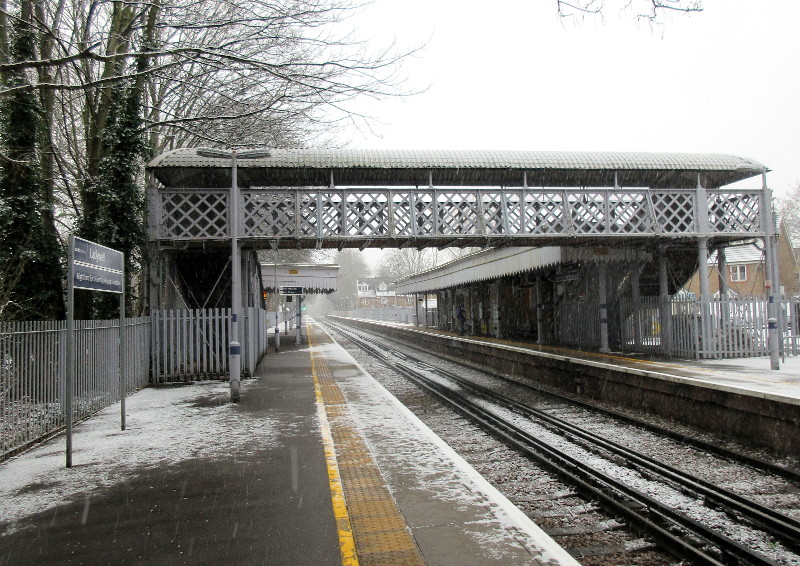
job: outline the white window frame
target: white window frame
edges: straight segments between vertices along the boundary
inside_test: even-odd
[[[729,268],[730,278],[731,282],[742,282],[747,281],[747,265],[730,265]]]

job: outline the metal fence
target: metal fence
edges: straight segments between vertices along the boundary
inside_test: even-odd
[[[66,351],[66,325],[64,321],[0,323],[0,459],[16,450],[51,434],[66,425],[63,407]],[[73,417],[77,421],[119,400],[119,321],[75,321],[76,354]],[[126,361],[126,385],[128,392],[138,389],[148,384],[150,371],[149,346],[151,331],[149,317],[127,319],[125,331],[128,345]]]
[[[623,350],[663,354],[667,350],[675,357],[718,359],[769,355],[767,299],[757,297],[743,297],[713,298],[705,302],[693,299],[673,298],[664,306],[659,298],[644,298],[637,302],[629,301],[620,305],[620,321],[618,342]],[[790,300],[776,301],[779,307],[776,313],[780,320],[779,328],[783,329],[781,344],[783,354],[797,355],[800,351],[797,305]],[[707,317],[708,337],[704,337],[703,312]]]
[[[229,366],[230,309],[181,309],[152,311],[152,373],[154,381],[168,381],[178,379],[198,379],[228,376]],[[268,312],[254,307],[248,307],[243,310],[243,320],[240,324],[240,340],[242,348],[242,372],[245,376],[254,374],[258,363],[266,352],[268,343]]]

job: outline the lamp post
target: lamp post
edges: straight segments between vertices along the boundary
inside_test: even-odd
[[[239,221],[240,199],[238,183],[238,160],[270,157],[270,152],[265,150],[223,150],[211,148],[198,148],[197,153],[201,157],[224,158],[231,158],[231,189],[229,201],[229,231],[231,239],[231,267],[232,271],[231,284],[231,327],[229,349],[230,395],[231,402],[238,402],[240,397],[241,361],[241,344],[239,340],[239,320],[241,313],[241,258],[239,244]]]

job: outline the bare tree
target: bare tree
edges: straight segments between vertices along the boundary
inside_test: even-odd
[[[25,264],[23,259],[19,257],[13,258],[4,258],[0,267],[0,320],[13,320],[17,318],[17,314],[20,309],[20,305],[14,300],[14,292],[17,285],[21,280]]]
[[[80,0],[21,0],[19,4],[0,5],[1,21],[24,21],[29,32],[39,38],[35,51],[23,58],[9,56],[5,26],[0,33],[0,76],[23,75],[31,78],[23,85],[9,80],[0,83],[0,97],[12,97],[22,89],[34,89],[45,120],[38,135],[40,168],[44,175],[46,211],[54,231],[78,230],[81,235],[108,245],[126,241],[126,257],[137,257],[136,242],[142,238],[130,230],[143,223],[141,175],[148,154],[135,138],[145,139],[150,154],[186,145],[302,146],[320,141],[321,133],[338,120],[357,115],[351,103],[360,96],[378,97],[403,94],[397,74],[405,54],[389,46],[372,52],[361,42],[344,32],[340,24],[356,5],[347,0],[140,0],[85,3]],[[121,198],[119,178],[131,179],[134,186]],[[0,146],[0,156],[8,155],[8,148]]]
[[[636,20],[645,20],[655,23],[659,22],[663,14],[671,12],[677,12],[686,13],[703,11],[702,0],[620,0],[617,4],[621,11],[633,13]],[[589,15],[601,16],[608,11],[606,0],[556,0],[558,15],[563,18],[582,17]]]
[[[355,297],[357,293],[357,289],[356,284],[358,279],[363,279],[369,275],[369,269],[362,253],[357,250],[351,249],[346,249],[336,254],[335,261],[340,267],[337,279],[337,291],[328,296],[337,310],[347,310],[352,309],[355,305]]]
[[[357,0],[117,0],[87,3],[82,0],[0,0],[0,76],[26,75],[28,82],[0,82],[0,96],[7,97],[22,89],[35,89],[45,121],[37,135],[43,182],[43,215],[53,238],[76,226],[81,218],[95,219],[103,214],[103,202],[116,197],[104,172],[127,154],[134,163],[120,165],[120,171],[129,171],[134,164],[140,176],[146,156],[142,151],[126,153],[115,138],[115,128],[130,129],[133,119],[123,123],[114,114],[121,96],[130,101],[151,154],[186,145],[239,145],[300,146],[325,143],[324,134],[340,121],[359,117],[356,101],[364,96],[379,97],[410,94],[402,88],[402,61],[417,49],[369,44],[344,31],[343,22],[358,7]],[[35,51],[23,58],[9,57],[7,29],[21,20],[37,38]],[[668,10],[697,11],[700,3],[687,0],[629,0],[628,5],[648,5],[654,14]],[[577,0],[573,3],[556,0],[560,14],[599,12],[598,0]],[[139,219],[142,197],[135,194],[129,212]],[[120,226],[105,218],[104,233],[115,234]],[[6,147],[0,147],[0,157],[9,155]],[[116,203],[117,210],[125,210],[124,203]]]
[[[777,199],[776,208],[781,222],[785,223],[787,230],[792,241],[793,247],[796,247],[800,241],[800,182],[798,182],[785,196]]]
[[[427,248],[420,250],[409,248],[402,249],[386,250],[376,268],[375,276],[385,278],[391,281],[395,281],[421,272],[434,267],[438,264],[439,258],[439,250],[435,248]]]

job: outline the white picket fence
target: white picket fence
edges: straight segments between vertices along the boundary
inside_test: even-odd
[[[705,303],[695,299],[673,298],[663,308],[659,298],[646,298],[637,302],[627,301],[620,305],[619,343],[623,350],[663,354],[667,341],[671,341],[671,355],[676,357],[718,359],[769,355],[767,300],[759,297],[732,297],[728,298],[713,298]],[[797,355],[800,351],[797,305],[792,300],[776,301],[777,315],[781,320],[778,328],[784,328],[781,340],[782,355]],[[704,340],[703,323],[703,311],[708,318],[709,337]]]
[[[152,379],[157,382],[181,379],[225,378],[229,370],[230,309],[183,309],[152,311]],[[268,349],[268,312],[254,307],[248,307],[244,309],[239,338],[242,348],[242,374],[246,376],[253,375],[259,362]]]
[[[613,341],[627,351],[663,353],[664,338],[671,339],[672,356],[690,358],[722,358],[768,355],[766,301],[758,298],[714,299],[703,305],[697,300],[672,299],[662,308],[659,298],[647,298],[635,303],[622,300],[617,314],[619,318],[610,325],[614,332]],[[65,423],[63,400],[66,328],[63,322],[0,323],[0,460],[12,452],[60,429]],[[131,392],[153,382],[210,378],[227,378],[230,313],[227,309],[154,311],[151,316],[126,320],[127,352],[126,366],[127,388]],[[75,420],[86,417],[119,399],[118,366],[119,331],[118,320],[106,321],[76,321]],[[243,376],[252,375],[268,347],[268,331],[274,321],[266,311],[251,307],[244,309],[240,330]],[[573,321],[569,326],[562,322],[562,343],[570,345],[569,338],[582,346],[595,346],[599,339],[599,324],[586,324],[586,305],[565,305],[561,321]],[[800,355],[800,314],[794,302],[782,301],[778,311],[784,331],[781,342],[784,355]],[[710,339],[703,340],[701,317],[703,307],[709,314]]]
[[[0,459],[63,428],[66,420],[63,408],[66,352],[66,325],[64,321],[0,323]],[[227,308],[190,311],[154,311],[151,317],[131,318],[126,320],[126,386],[128,391],[136,391],[151,382],[211,378],[227,379],[230,312]],[[82,419],[119,400],[119,320],[75,321],[76,365],[73,420]],[[245,308],[241,325],[242,371],[244,376],[252,375],[267,349],[268,331],[266,312],[256,308]]]

